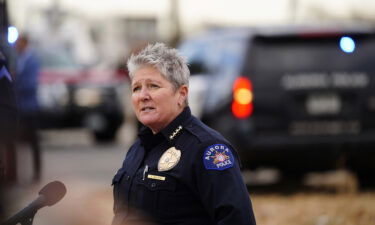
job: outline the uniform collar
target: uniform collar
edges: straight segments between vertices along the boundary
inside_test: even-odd
[[[178,135],[179,135],[182,130],[183,126],[187,120],[191,117],[191,111],[189,107],[185,107],[183,111],[166,127],[158,133],[157,134],[153,134],[150,128],[143,126],[139,133],[140,140],[141,138],[142,143],[146,144],[147,143],[151,143],[155,144],[155,143],[160,141],[163,139],[165,139],[169,141],[173,141],[176,137]]]
[[[165,138],[170,141],[173,141],[177,135],[179,135],[182,130],[183,126],[187,120],[191,117],[191,111],[189,107],[185,107],[183,111],[166,127],[159,133],[162,133]]]
[[[147,126],[142,126],[138,135],[141,141],[142,146],[144,147],[146,151],[150,150],[155,146],[162,142],[164,139],[163,135],[161,133],[153,134],[150,128],[146,127]]]

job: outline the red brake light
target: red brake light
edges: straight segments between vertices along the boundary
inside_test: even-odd
[[[244,77],[238,77],[234,83],[233,88],[233,94],[232,111],[233,115],[238,118],[243,119],[248,117],[252,115],[253,109],[253,90],[251,81],[248,78]]]

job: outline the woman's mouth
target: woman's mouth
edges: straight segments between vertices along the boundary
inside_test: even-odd
[[[155,109],[154,107],[146,106],[148,107],[143,107],[141,108],[141,112],[147,112],[151,111]]]

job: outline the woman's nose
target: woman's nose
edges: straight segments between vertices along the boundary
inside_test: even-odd
[[[140,96],[141,100],[149,100],[150,98],[149,92],[148,92],[147,88],[142,88],[140,92]]]

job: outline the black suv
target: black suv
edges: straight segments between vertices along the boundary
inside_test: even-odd
[[[259,167],[275,167],[287,174],[302,174],[308,171],[328,170],[342,167],[351,169],[358,174],[362,184],[374,183],[375,159],[375,35],[373,27],[358,26],[353,28],[325,27],[251,28],[216,28],[186,39],[180,45],[180,50],[189,60],[192,75],[190,84],[192,96],[199,96],[200,103],[191,101],[193,110],[206,123],[219,131],[231,141],[239,151],[245,167],[252,169]],[[198,94],[193,86],[201,86]]]

